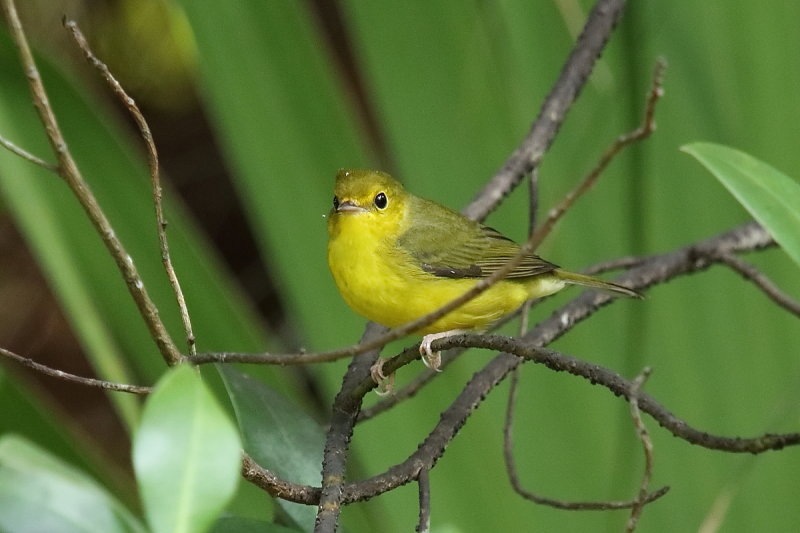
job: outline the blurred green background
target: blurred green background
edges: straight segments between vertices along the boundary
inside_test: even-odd
[[[181,338],[180,322],[161,268],[142,146],[128,121],[60,29],[61,15],[76,19],[151,122],[164,167],[173,257],[194,322],[199,350],[329,349],[357,341],[365,324],[341,300],[326,269],[326,221],[334,172],[341,167],[380,167],[400,177],[412,191],[458,209],[470,200],[524,136],[558,73],[592,2],[568,0],[549,2],[456,0],[433,2],[231,0],[227,2],[96,1],[26,2],[20,6],[56,111],[79,165],[139,268],[176,340]],[[579,202],[540,249],[541,255],[572,270],[622,255],[660,253],[721,232],[750,218],[713,177],[678,147],[701,139],[740,148],[794,177],[800,168],[800,106],[797,101],[800,4],[765,5],[741,0],[631,2],[607,49],[540,169],[541,207],[547,209],[590,169],[609,142],[638,124],[656,56],[670,62],[655,135],[617,158],[593,191]],[[721,266],[650,290],[646,301],[618,301],[556,343],[554,348],[635,376],[647,364],[655,370],[645,388],[678,416],[700,429],[733,437],[800,428],[800,327],[755,288]],[[2,150],[0,157],[0,345],[66,371],[141,384],[153,383],[165,369],[112,263],[80,210],[58,178]],[[624,402],[582,381],[527,364],[522,371],[515,443],[522,484],[549,497],[572,500],[629,498],[635,493],[644,460]],[[671,485],[669,495],[645,509],[639,531],[791,531],[800,523],[800,449],[743,457],[690,446],[647,420],[655,446],[654,486]],[[127,439],[142,408],[138,399],[86,390],[5,365],[0,370],[0,432],[22,434],[93,475],[136,510]],[[502,384],[473,415],[431,474],[433,529],[452,526],[455,531],[620,531],[628,512],[566,512],[533,505],[512,493],[502,464],[502,424],[508,384]],[[377,474],[411,454],[464,384],[491,354],[475,350],[460,359],[414,399],[355,429],[350,479]],[[4,30],[0,39],[0,135],[50,160],[44,136],[36,122],[20,67]],[[302,369],[248,368],[323,423],[348,361]],[[409,531],[417,521],[417,489],[408,486],[343,511],[347,531]],[[516,240],[527,234],[527,193],[522,186],[487,221]],[[800,298],[798,270],[780,250],[769,250],[748,257],[795,298]],[[269,517],[268,500],[243,482],[233,514]],[[573,288],[533,313],[534,322],[578,293]],[[397,376],[401,384],[422,368],[412,364]]]

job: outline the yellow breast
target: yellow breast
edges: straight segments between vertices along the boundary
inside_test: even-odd
[[[404,212],[388,218],[370,212],[354,214],[332,214],[329,220],[328,262],[337,286],[348,305],[368,319],[390,327],[401,325],[431,312],[459,296],[474,286],[476,280],[442,278],[423,271],[409,254],[396,246],[397,237],[402,233],[406,217]],[[502,281],[469,302],[417,333],[425,334],[457,329],[481,329],[520,306],[529,296],[530,288],[520,281]]]

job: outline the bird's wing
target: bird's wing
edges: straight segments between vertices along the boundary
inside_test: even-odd
[[[488,277],[515,257],[521,247],[495,230],[465,218],[461,215],[435,203],[419,199],[422,203],[415,208],[424,210],[424,216],[414,217],[409,221],[408,229],[398,239],[397,246],[409,254],[423,271],[440,277],[457,278],[479,278]],[[558,267],[532,254],[523,257],[522,261],[505,277],[510,278],[526,278],[549,272]]]

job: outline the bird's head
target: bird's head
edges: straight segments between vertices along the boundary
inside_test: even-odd
[[[329,229],[332,234],[337,233],[344,225],[365,228],[388,237],[400,231],[405,217],[408,194],[400,183],[385,172],[363,169],[340,169],[336,176],[332,209],[329,216]]]
[[[407,194],[402,185],[388,174],[380,171],[361,169],[342,169],[337,172],[334,191],[333,206],[330,216],[366,216],[375,217],[396,214],[402,210]]]

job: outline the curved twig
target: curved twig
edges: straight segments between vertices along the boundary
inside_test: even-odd
[[[635,499],[626,501],[567,501],[550,498],[531,492],[523,487],[517,474],[513,451],[513,414],[515,410],[517,393],[518,373],[519,369],[515,368],[511,373],[511,381],[503,433],[504,437],[503,454],[507,473],[513,489],[522,497],[537,504],[544,505],[563,510],[581,511],[592,510],[607,510],[633,508],[654,501],[664,495],[670,487],[664,487],[652,493],[646,492]]]
[[[644,383],[651,373],[651,367],[645,367],[642,371],[632,382],[632,386],[629,392],[629,406],[632,419],[638,436],[642,444],[645,461],[645,465],[638,495],[634,502],[629,518],[626,524],[626,533],[632,533],[635,529],[644,507],[648,502],[648,487],[652,477],[653,461],[653,444],[642,418],[638,403],[639,393]]]
[[[76,22],[65,18],[63,22],[64,27],[69,31],[88,63],[98,71],[111,89],[114,94],[126,108],[134,120],[147,149],[148,160],[161,256],[162,262],[177,302],[187,340],[190,356],[196,353],[195,339],[188,310],[182,290],[171,260],[166,230],[167,222],[164,216],[158,157],[156,147],[148,124],[134,100],[126,92],[110,71],[107,66],[94,55]]]
[[[531,239],[531,245],[535,250],[551,231],[555,225],[583,194],[589,191],[595,184],[604,170],[623,149],[650,136],[655,129],[655,114],[656,106],[663,94],[663,77],[666,66],[665,60],[659,58],[655,67],[651,87],[647,97],[642,122],[636,129],[617,138],[605,151],[596,164],[580,183],[565,196],[559,204],[549,211],[545,220],[536,230]]]

